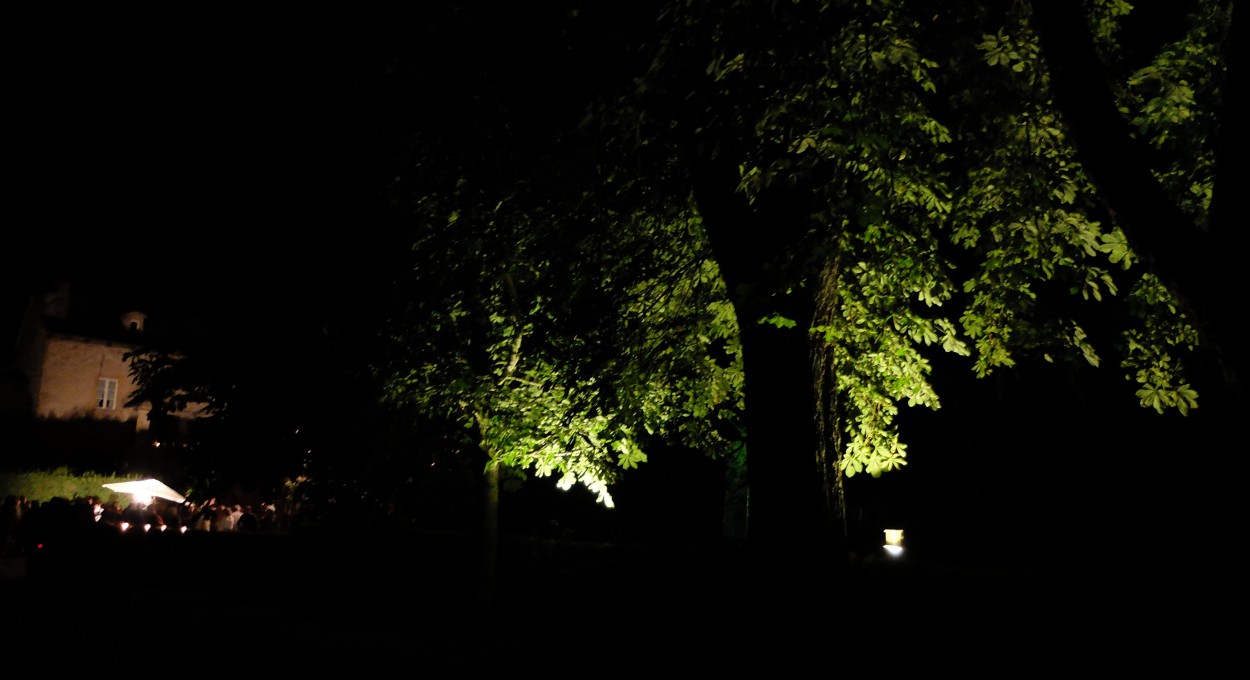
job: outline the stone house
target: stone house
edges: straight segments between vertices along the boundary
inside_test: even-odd
[[[76,293],[71,300],[69,284],[58,284],[48,292],[32,296],[19,329],[15,347],[16,363],[27,382],[31,415],[46,429],[49,424],[93,422],[114,425],[113,431],[123,426],[133,433],[136,446],[146,447],[174,443],[186,435],[189,423],[200,415],[199,406],[194,404],[175,414],[171,421],[154,430],[150,416],[151,404],[127,405],[136,389],[125,354],[140,347],[153,324],[148,314],[107,296]]]

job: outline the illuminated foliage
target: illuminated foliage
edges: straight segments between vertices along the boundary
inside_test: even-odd
[[[929,378],[929,347],[969,356],[978,377],[1028,358],[1073,359],[1097,366],[1114,353],[1144,406],[1186,412],[1198,404],[1181,359],[1198,344],[1198,334],[1168,291],[1138,257],[1084,169],[1049,90],[1049,74],[1026,3],[704,2],[689,0],[669,4],[653,67],[618,113],[630,133],[640,125],[686,155],[668,168],[712,163],[739,168],[739,191],[753,203],[798,185],[813,205],[799,218],[805,234],[787,244],[787,276],[773,291],[788,296],[819,288],[827,302],[810,324],[833,371],[843,446],[837,464],[843,472],[877,474],[904,465],[906,449],[894,422],[900,404],[940,407]],[[1183,41],[1167,46],[1149,65],[1131,72],[1121,87],[1123,112],[1156,148],[1171,148],[1170,162],[1156,171],[1160,184],[1202,225],[1211,192],[1213,99],[1223,71],[1220,53],[1229,4],[1204,1]],[[1105,303],[1127,290],[1130,313],[1119,337],[1094,334],[1087,326],[1098,314],[1087,303]],[[1132,10],[1126,3],[1097,3],[1089,18],[1106,54],[1114,56],[1116,21]],[[777,327],[809,322],[765,311],[761,319]]]
[[[814,349],[809,371],[769,389],[815,391],[822,473],[878,475],[906,464],[908,447],[896,420],[902,406],[941,407],[930,373],[938,352],[961,356],[979,378],[1031,361],[1065,362],[1123,372],[1143,407],[1186,413],[1199,404],[1184,361],[1206,339],[1129,225],[1107,202],[1071,132],[1072,111],[1060,108],[1034,5],[984,2],[671,0],[633,27],[640,32],[613,43],[629,58],[621,66],[559,79],[567,65],[542,50],[578,35],[590,12],[542,12],[543,31],[502,31],[516,42],[479,61],[432,126],[416,135],[389,190],[404,252],[390,286],[380,344],[369,357],[390,406],[454,424],[491,465],[588,487],[606,504],[617,475],[645,461],[648,440],[657,438],[725,456],[744,430],[739,411],[767,409],[778,392],[751,392],[748,377],[771,371],[778,357],[746,351],[743,338],[802,332]],[[1119,0],[1082,3],[1123,121],[1153,153],[1152,175],[1189,221],[1175,230],[1207,227],[1214,186],[1214,141],[1231,2],[1200,0],[1177,37],[1145,54],[1127,50],[1124,22],[1141,10]],[[811,426],[804,415],[749,431],[748,456],[801,457],[783,430]],[[457,120],[451,104],[474,101],[473,119]],[[752,486],[784,482],[754,476]]]
[[[657,439],[695,447],[715,457],[729,452],[736,434],[736,411],[741,408],[741,369],[735,315],[724,296],[723,281],[708,254],[700,220],[687,206],[675,205],[671,212],[617,213],[598,204],[583,213],[575,201],[548,208],[541,197],[516,188],[503,199],[478,188],[472,179],[455,178],[446,194],[430,192],[416,200],[411,269],[396,280],[398,310],[386,329],[389,346],[378,366],[389,405],[442,416],[461,425],[492,466],[502,466],[515,481],[529,472],[538,477],[554,477],[562,489],[580,483],[611,507],[610,484],[624,471],[646,462],[645,443]]]

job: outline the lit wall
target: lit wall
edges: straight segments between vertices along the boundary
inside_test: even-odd
[[[86,339],[51,336],[45,347],[34,406],[36,416],[47,419],[62,419],[86,417],[124,421],[135,420],[138,429],[147,429],[147,407],[135,408],[123,406],[136,389],[123,355],[132,348],[121,344]],[[113,409],[97,408],[97,387],[99,378],[112,378],[118,381],[116,405]]]

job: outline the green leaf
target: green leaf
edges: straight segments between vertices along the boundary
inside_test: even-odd
[[[771,325],[777,328],[793,328],[797,326],[797,322],[794,320],[775,313],[774,315],[766,316],[759,319],[758,323],[762,325],[766,324]]]

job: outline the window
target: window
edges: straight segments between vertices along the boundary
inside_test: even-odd
[[[97,388],[97,408],[108,410],[114,410],[116,407],[116,402],[118,382],[116,379],[103,378],[99,378]]]
[[[120,318],[122,326],[132,332],[139,333],[143,331],[146,317],[142,312],[136,311],[132,311],[124,314]]]

